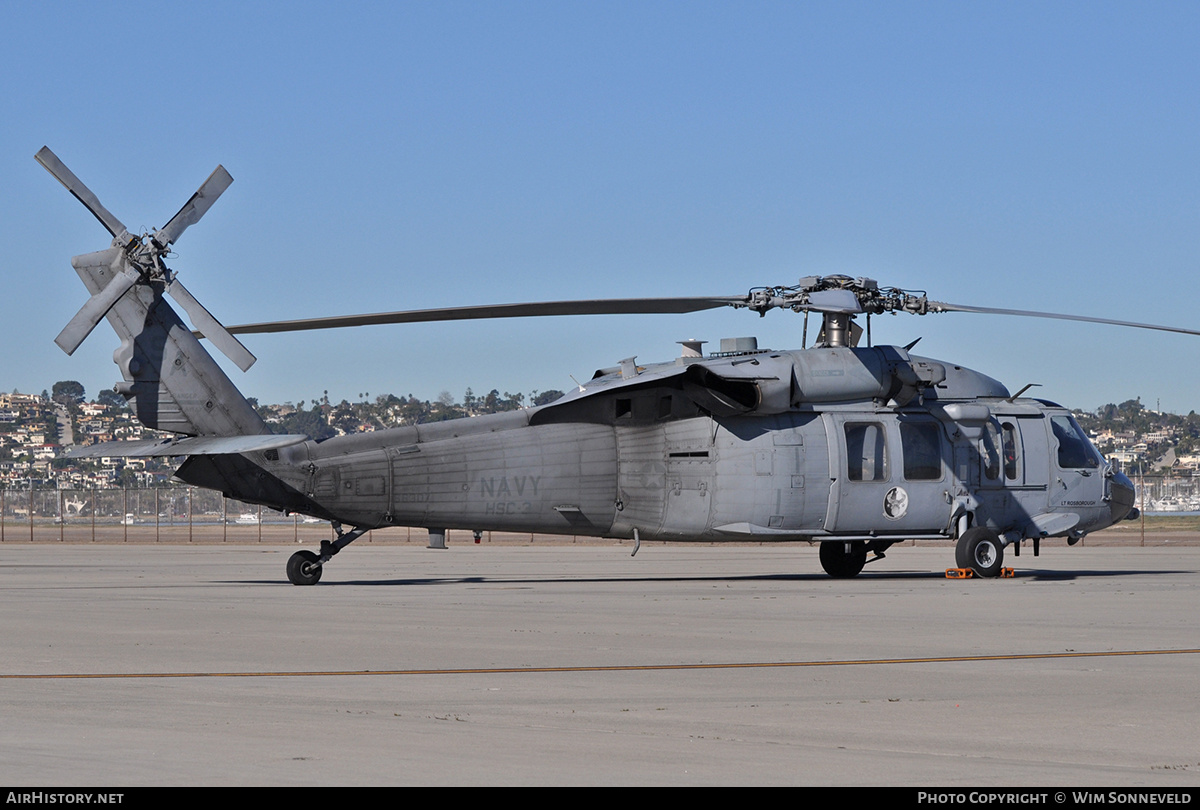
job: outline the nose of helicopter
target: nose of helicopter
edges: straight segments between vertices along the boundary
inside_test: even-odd
[[[1136,496],[1134,485],[1126,475],[1117,471],[1110,480],[1110,489],[1111,495],[1109,503],[1111,515],[1111,522],[1114,524],[1128,517],[1133,509]]]

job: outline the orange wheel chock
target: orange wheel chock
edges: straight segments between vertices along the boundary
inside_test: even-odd
[[[945,570],[945,577],[949,579],[963,579],[972,578],[976,576],[972,568],[950,568]],[[998,577],[1001,578],[1015,578],[1015,569],[1011,568],[1001,568]]]

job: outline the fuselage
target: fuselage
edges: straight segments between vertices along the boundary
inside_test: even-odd
[[[707,367],[704,378],[666,368],[600,375],[582,391],[541,408],[351,435],[248,455],[192,457],[176,474],[185,481],[222,490],[231,497],[359,526],[398,526],[626,537],[684,541],[915,538],[954,537],[968,525],[985,526],[1009,539],[1088,533],[1123,518],[1132,506],[1132,485],[1110,470],[1065,409],[1033,399],[1009,400],[1002,385],[971,370],[914,357],[905,361],[948,368],[939,382],[926,381],[922,395],[897,398],[886,372],[873,367],[875,349],[812,349],[799,352],[757,353],[757,375],[732,376],[749,366]],[[838,400],[849,377],[855,396]],[[787,395],[776,391],[787,376]]]

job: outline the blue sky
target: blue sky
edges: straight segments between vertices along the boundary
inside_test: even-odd
[[[812,275],[859,274],[960,304],[1066,312],[1200,328],[1200,59],[1200,6],[1193,3],[759,3],[653,2],[31,3],[0,0],[0,179],[0,234],[7,249],[0,312],[0,389],[38,391],[61,379],[79,379],[91,395],[118,380],[112,331],[102,324],[71,359],[51,341],[88,296],[69,265],[71,256],[107,247],[107,233],[32,158],[46,144],[133,230],[160,227],[220,162],[236,180],[207,216],[180,239],[171,265],[200,300],[225,324],[403,309],[568,298],[735,294]],[[674,358],[679,339],[757,335],[763,347],[799,348],[801,317],[723,310],[691,316],[637,316],[405,325],[245,338],[260,362],[245,375],[223,363],[244,393],[272,402],[414,393],[559,390],[631,354],[646,362]],[[920,353],[983,370],[1015,390],[1034,381],[1041,395],[1083,409],[1131,398],[1182,413],[1200,406],[1200,338],[1025,318],[948,314],[873,319],[875,341],[905,344],[921,336]]]

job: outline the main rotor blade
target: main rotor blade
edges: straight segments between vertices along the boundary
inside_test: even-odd
[[[216,169],[180,210],[155,236],[156,240],[164,246],[174,243],[189,226],[198,222],[219,197],[232,183],[234,178],[219,164]]]
[[[45,168],[100,221],[113,237],[117,237],[127,232],[126,227],[100,203],[98,199],[59,159],[46,145],[35,154],[35,159]]]
[[[1034,311],[970,306],[930,301],[929,310],[934,312],[951,311],[984,314],[994,314],[1077,321],[1170,332],[1200,336],[1200,331],[1157,324],[1150,324],[1076,315]]]
[[[243,371],[247,371],[256,361],[256,357],[250,352],[219,323],[177,279],[172,279],[166,291],[187,313],[195,329],[208,339]]]
[[[357,315],[256,323],[228,327],[227,332],[238,334],[284,332],[383,324],[546,316],[610,314],[682,314],[744,303],[745,296],[718,298],[655,298],[609,299],[488,305]]]
[[[93,295],[82,307],[55,339],[55,343],[67,354],[71,355],[125,293],[139,281],[139,274],[124,266],[101,291]],[[119,253],[119,249],[111,249]]]

